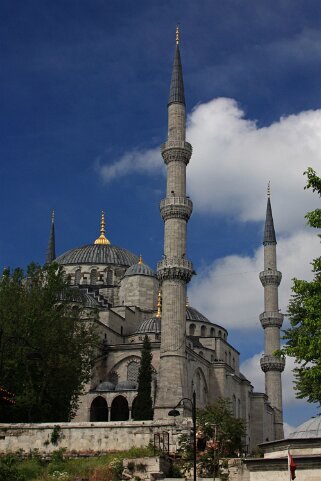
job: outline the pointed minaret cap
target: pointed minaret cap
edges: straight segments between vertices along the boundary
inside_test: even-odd
[[[263,245],[276,244],[277,244],[275,232],[271,206],[270,197],[271,193],[270,188],[270,182],[268,183],[267,194],[268,197],[267,202],[266,217],[263,241]]]
[[[52,209],[51,222],[51,226],[50,230],[49,239],[45,263],[48,264],[52,262],[53,262],[56,257],[55,248],[55,235],[54,216],[54,209]]]
[[[106,245],[110,244],[110,241],[106,238],[105,233],[105,224],[104,211],[102,211],[101,220],[100,237],[95,240],[94,244],[102,244]]]
[[[177,25],[176,30],[176,46],[174,58],[170,88],[170,92],[168,104],[169,105],[173,103],[180,103],[185,105],[184,85],[183,80],[182,66],[181,62],[179,46],[179,28]]]

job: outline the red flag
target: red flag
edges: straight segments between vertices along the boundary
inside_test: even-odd
[[[293,480],[296,478],[295,472],[296,468],[296,465],[291,454],[290,455],[290,451],[288,451],[288,464],[290,475],[290,479]]]

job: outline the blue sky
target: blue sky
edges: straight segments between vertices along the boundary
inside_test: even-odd
[[[268,0],[133,1],[77,0],[36,1],[2,0],[0,20],[0,48],[2,64],[0,72],[1,109],[0,126],[1,183],[0,196],[0,262],[2,266],[25,266],[32,260],[43,263],[48,240],[51,208],[55,207],[57,253],[89,243],[97,237],[101,210],[105,209],[107,237],[115,244],[142,255],[153,268],[162,255],[163,228],[158,209],[159,200],[164,196],[165,180],[159,146],[167,137],[167,101],[173,54],[176,22],[181,25],[181,48],[189,122],[188,135],[194,149],[188,176],[189,192],[194,202],[194,212],[189,224],[188,254],[199,274],[190,285],[191,302],[213,320],[228,327],[231,341],[241,352],[246,372],[255,375],[258,354],[263,347],[263,333],[257,318],[263,307],[263,290],[259,284],[258,273],[262,268],[261,242],[268,180],[272,181],[272,205],[279,242],[279,267],[283,274],[280,307],[286,311],[292,276],[309,277],[309,260],[319,252],[319,242],[304,226],[304,212],[315,207],[317,199],[303,190],[304,182],[302,172],[310,165],[318,169],[321,154],[321,68],[321,8],[318,0],[280,0],[272,5]],[[293,400],[293,396],[286,401],[285,416],[288,423],[296,426],[316,410]],[[262,375],[257,385],[262,387]]]

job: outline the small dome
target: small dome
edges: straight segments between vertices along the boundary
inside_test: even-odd
[[[101,383],[96,387],[95,391],[113,391],[115,390],[115,386],[112,382],[106,381]]]
[[[288,438],[292,439],[311,438],[321,438],[321,416],[319,415],[317,416],[312,418],[297,427],[293,432],[289,434]]]
[[[65,265],[97,264],[112,265],[123,266],[127,267],[137,263],[138,261],[138,257],[129,251],[119,247],[107,244],[91,244],[78,248],[72,249],[57,257],[55,260],[58,264]]]
[[[128,268],[124,275],[126,277],[130,276],[141,275],[155,277],[155,274],[151,268],[142,261],[142,257],[140,255],[139,259],[138,263],[137,263],[133,265]]]
[[[210,322],[207,318],[196,309],[192,307],[188,306],[186,308],[186,320],[191,321],[197,321],[206,322]]]
[[[145,320],[139,327],[137,331],[136,332],[137,334],[156,333],[160,333],[161,331],[161,318],[155,317],[153,317],[153,318]]]
[[[136,390],[137,388],[137,383],[132,381],[126,380],[127,381],[122,381],[117,384],[115,390],[115,391],[119,391]]]

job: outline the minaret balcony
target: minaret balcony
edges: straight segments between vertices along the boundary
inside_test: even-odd
[[[186,165],[188,164],[192,154],[192,147],[190,143],[183,141],[170,140],[161,145],[161,153],[163,158],[166,165],[170,162],[175,161],[183,161]]]
[[[272,285],[279,286],[280,283],[282,278],[282,275],[280,271],[271,269],[270,269],[260,272],[259,277],[261,282],[263,286],[264,287],[268,285]]]
[[[266,311],[262,313],[259,317],[261,324],[264,329],[267,327],[272,327],[281,328],[281,327],[283,323],[284,316],[281,312],[277,311]]]
[[[187,221],[190,217],[193,209],[193,204],[191,200],[186,197],[176,196],[172,196],[161,200],[160,205],[160,209],[161,215],[164,221],[170,218],[178,218],[183,219]]]
[[[276,371],[283,372],[285,367],[285,359],[282,357],[275,356],[269,355],[263,355],[261,359],[260,358],[260,363],[262,371],[266,373],[266,372],[271,371]]]
[[[192,262],[186,259],[177,257],[165,257],[162,261],[158,262],[157,267],[157,275],[158,279],[162,281],[169,279],[178,280],[182,280],[186,282],[186,283],[190,281],[194,273]]]

